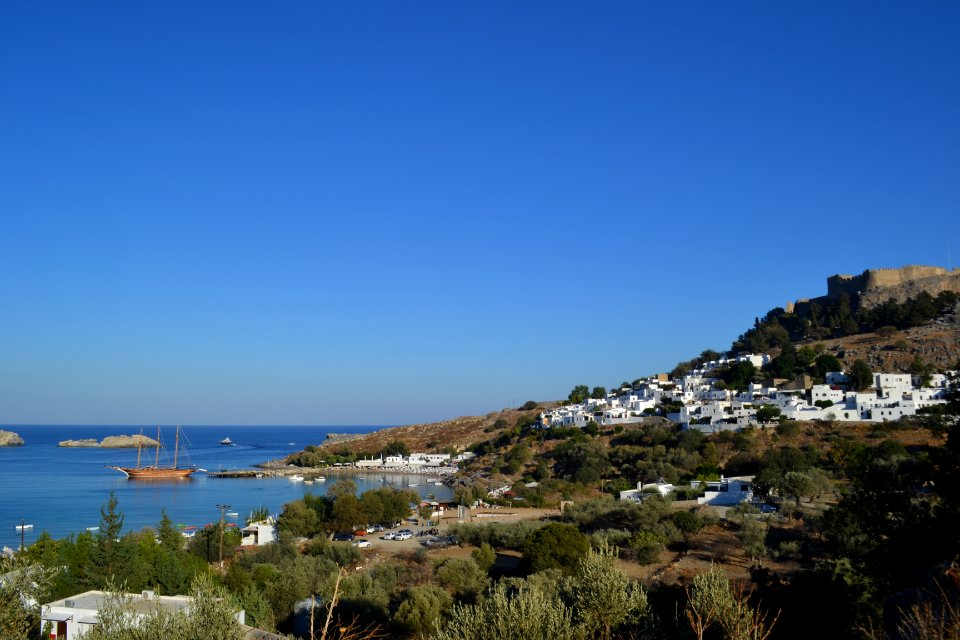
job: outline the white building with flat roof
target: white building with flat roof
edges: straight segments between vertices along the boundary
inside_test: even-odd
[[[93,590],[42,605],[41,610],[41,630],[49,623],[50,627],[49,638],[53,640],[79,640],[89,629],[99,624],[99,610],[113,595],[105,591]],[[144,591],[140,594],[127,594],[123,596],[125,601],[124,608],[133,618],[144,618],[160,610],[188,613],[194,599],[189,596],[158,596],[152,591]],[[240,624],[245,624],[245,612],[241,609],[234,616]]]

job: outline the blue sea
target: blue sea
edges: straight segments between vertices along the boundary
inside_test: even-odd
[[[20,544],[20,533],[16,528],[22,521],[35,526],[24,534],[28,545],[46,530],[56,539],[100,525],[100,508],[107,503],[111,491],[116,493],[126,529],[135,530],[158,524],[163,509],[175,523],[200,526],[219,519],[218,503],[230,505],[229,511],[238,513],[238,525],[254,509],[264,505],[271,513],[280,513],[284,504],[310,493],[320,495],[341,476],[355,480],[359,492],[388,485],[414,489],[424,498],[432,496],[441,500],[453,497],[449,487],[424,483],[424,476],[371,473],[329,476],[326,482],[307,485],[282,478],[245,479],[212,478],[201,472],[182,480],[131,480],[104,465],[135,466],[137,449],[58,448],[59,441],[141,433],[141,426],[3,426],[20,434],[26,444],[21,447],[0,447],[0,545],[15,548]],[[253,468],[258,463],[281,458],[310,444],[321,444],[329,433],[366,433],[382,427],[361,426],[183,426],[183,433],[188,442],[185,452],[181,441],[180,464],[192,464],[209,471]],[[167,456],[161,451],[160,464],[171,464],[175,428],[162,428],[162,438],[170,449]],[[153,462],[153,450],[143,450],[144,464]],[[228,436],[236,445],[223,447],[218,442]],[[156,438],[156,428],[143,428],[144,434]]]

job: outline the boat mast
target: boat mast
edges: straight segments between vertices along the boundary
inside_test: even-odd
[[[180,428],[178,424],[175,439],[175,453],[174,457],[173,468],[176,469],[177,467],[178,446],[179,440]]]
[[[160,428],[158,425],[157,438],[156,452],[155,459],[155,467],[158,466],[159,460],[160,438]]]
[[[143,429],[141,428],[140,434],[140,438],[138,439],[137,446],[138,455],[137,460],[137,468],[141,467],[141,455],[143,440]]]

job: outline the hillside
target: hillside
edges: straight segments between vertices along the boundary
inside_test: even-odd
[[[387,428],[370,433],[348,438],[338,438],[320,445],[320,449],[335,450],[347,447],[356,452],[376,454],[383,450],[392,442],[401,442],[408,446],[411,451],[431,451],[449,448],[458,451],[464,450],[472,444],[486,440],[507,426],[513,427],[520,418],[535,418],[541,409],[554,406],[558,403],[544,403],[534,410],[507,409],[482,416],[464,416],[433,423],[426,423]]]
[[[872,370],[885,373],[910,372],[916,359],[939,370],[954,369],[960,359],[960,312],[955,308],[953,312],[922,326],[904,329],[891,334],[874,332],[861,333],[840,338],[816,340],[809,339],[796,342],[795,346],[809,345],[819,342],[824,344],[828,350],[840,354],[839,360],[848,368],[856,358],[864,359]]]

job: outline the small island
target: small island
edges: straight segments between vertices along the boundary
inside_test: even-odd
[[[0,446],[24,446],[24,439],[18,434],[10,431],[0,430]]]
[[[137,435],[126,435],[108,436],[99,442],[94,438],[74,440],[67,440],[59,442],[58,447],[87,448],[91,447],[108,448],[134,448],[139,446],[146,447],[155,447],[159,444],[156,440],[138,433]]]

